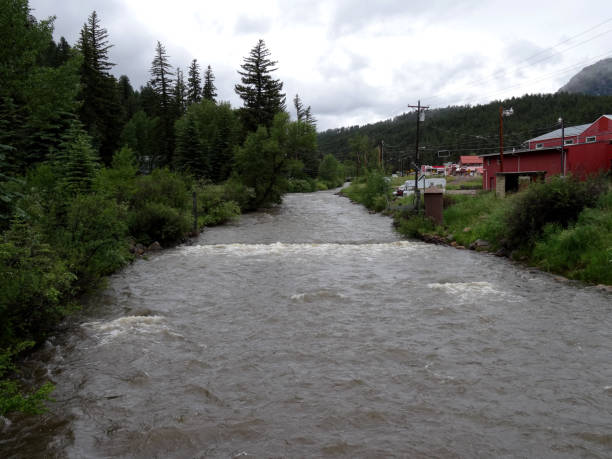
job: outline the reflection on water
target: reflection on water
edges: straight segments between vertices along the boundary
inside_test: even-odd
[[[330,192],[290,196],[274,211],[246,215],[232,225],[207,230],[193,245],[179,247],[137,262],[112,278],[108,288],[90,301],[87,316],[65,334],[49,341],[31,364],[35,379],[51,378],[58,386],[51,412],[39,418],[19,417],[0,421],[0,449],[8,457],[272,457],[608,457],[611,445],[612,391],[610,296],[589,288],[564,283],[488,255],[398,239],[387,218],[371,214]]]

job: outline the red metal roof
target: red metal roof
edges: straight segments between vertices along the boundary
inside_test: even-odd
[[[460,156],[460,163],[466,165],[474,165],[479,164],[479,165],[483,163],[483,159],[479,156],[468,155],[466,156]]]

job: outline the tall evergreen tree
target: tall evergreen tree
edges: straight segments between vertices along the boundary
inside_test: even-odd
[[[125,75],[121,75],[119,79],[117,84],[118,88],[119,99],[121,104],[122,109],[124,118],[126,121],[132,118],[133,115],[137,112],[139,107],[138,102],[137,95],[131,85],[129,78]]]
[[[216,89],[214,82],[215,78],[210,65],[209,64],[205,73],[205,79],[203,89],[203,98],[214,102],[217,96]]]
[[[244,106],[241,113],[245,127],[250,131],[256,130],[258,125],[271,126],[274,116],[279,112],[285,110],[285,96],[282,92],[283,84],[280,80],[272,78],[271,73],[275,71],[277,62],[269,59],[270,53],[263,40],[260,39],[250,52],[249,56],[244,58],[244,62],[241,66],[242,70],[237,72],[241,75],[241,84],[235,85],[235,92],[243,99]]]
[[[57,65],[47,62],[49,45],[52,41],[53,19],[38,21],[31,15],[27,0],[12,0],[3,2],[0,8],[0,87],[0,143],[12,147],[6,157],[6,161],[16,173],[23,172],[24,168],[34,163],[45,160],[50,152],[58,147],[60,134],[67,129],[77,110],[76,96],[79,85],[78,68],[80,61],[79,57],[70,52],[67,61]],[[8,173],[8,169],[3,167],[3,172]]]
[[[150,85],[159,97],[161,111],[165,112],[169,111],[172,92],[172,87],[173,81],[171,77],[174,75],[170,70],[171,66],[169,62],[169,58],[163,45],[158,41],[156,46],[155,55],[150,70],[151,76]]]
[[[302,121],[305,115],[304,111],[304,107],[302,102],[298,94],[296,94],[293,100],[295,109],[296,111],[296,115],[298,123]]]
[[[202,83],[200,73],[200,69],[196,59],[194,59],[190,65],[188,73],[187,86],[187,100],[188,104],[198,103],[202,98]]]
[[[160,137],[161,163],[166,164],[171,164],[174,150],[174,123],[176,119],[175,113],[172,109],[173,91],[173,81],[171,77],[174,75],[170,70],[171,66],[165,49],[162,44],[158,41],[156,47],[155,56],[152,62],[150,72],[152,77],[149,84],[157,96],[159,102],[158,111],[158,115],[160,119],[162,131]]]
[[[173,93],[173,99],[176,113],[175,115],[177,119],[184,114],[186,110],[187,104],[187,89],[185,84],[184,79],[183,73],[180,68],[176,68],[176,80]]]
[[[87,130],[92,137],[94,144],[99,147],[101,157],[106,164],[110,164],[114,152],[118,146],[118,136],[121,130],[124,120],[122,116],[116,80],[109,72],[114,65],[109,59],[108,50],[113,46],[109,44],[107,30],[101,27],[99,17],[94,10],[81,30],[78,46],[83,57],[81,69],[81,95],[82,105],[80,111],[80,117]]]

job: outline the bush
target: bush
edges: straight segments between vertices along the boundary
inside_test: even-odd
[[[542,239],[536,242],[533,252],[532,260],[537,266],[547,271],[562,273],[572,278],[590,282],[612,285],[612,192],[608,192],[599,199],[596,208],[586,208],[580,214],[576,223],[564,229],[558,224],[549,224],[544,227]]]
[[[429,234],[435,232],[436,226],[434,222],[430,219],[421,214],[419,215],[413,215],[408,218],[404,218],[396,219],[396,225],[399,233],[407,237],[414,238],[418,238],[426,234]]]
[[[228,192],[228,185],[201,185],[197,190],[198,214],[198,226],[211,226],[221,224],[234,218],[240,215],[241,211],[239,204],[236,202],[227,198]]]
[[[77,276],[76,286],[80,290],[85,290],[97,286],[102,277],[112,273],[128,262],[130,258],[127,241],[128,235],[128,230],[126,222],[126,209],[115,201],[97,194],[78,195],[68,206],[64,226],[56,229],[55,233],[52,237],[57,252],[66,263],[70,271]]]
[[[50,399],[50,393],[54,390],[54,386],[50,383],[46,383],[28,395],[20,393],[18,384],[15,380],[3,379],[8,376],[17,372],[17,370],[13,362],[14,357],[24,350],[33,346],[34,341],[22,341],[14,347],[3,349],[0,348],[0,416],[4,416],[12,412],[20,412],[28,414],[40,414],[46,411],[43,402]]]
[[[506,220],[508,227],[508,242],[511,247],[531,247],[542,233],[544,227],[548,224],[557,224],[563,228],[567,227],[576,220],[584,208],[594,206],[599,196],[607,190],[607,183],[602,177],[581,182],[571,177],[553,177],[549,182],[532,184],[525,192],[518,195],[515,199]]]
[[[190,229],[191,223],[189,216],[180,210],[160,202],[147,202],[144,206],[131,212],[128,218],[130,233],[138,242],[148,245],[156,241],[163,246],[169,245],[183,239]]]
[[[151,175],[141,176],[137,177],[134,191],[130,200],[130,207],[136,209],[143,207],[144,204],[153,202],[163,204],[174,209],[185,210],[189,209],[191,202],[189,190],[191,186],[190,180],[186,177],[163,168],[154,170]]]
[[[0,347],[7,347],[21,340],[40,340],[69,312],[64,301],[65,297],[70,291],[75,277],[48,244],[44,243],[42,235],[28,224],[20,221],[14,221],[9,230],[0,237]]]
[[[130,200],[128,223],[130,233],[135,240],[147,245],[156,241],[163,245],[169,245],[182,240],[189,230],[191,225],[191,199],[189,189],[191,185],[186,177],[165,169],[155,169],[151,175],[138,177],[135,184],[135,190]]]
[[[289,179],[287,182],[287,192],[303,193],[316,191],[317,184],[318,183],[311,179]]]
[[[208,212],[203,215],[199,216],[198,221],[199,226],[212,226],[221,224],[231,220],[237,217],[241,214],[240,207],[233,201],[225,201],[220,203],[216,206],[209,209]]]

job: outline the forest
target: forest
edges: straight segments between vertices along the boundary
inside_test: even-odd
[[[218,99],[214,71],[193,59],[186,72],[171,65],[168,52],[160,41],[152,50],[149,83],[136,90],[126,75],[112,76],[112,40],[95,10],[84,21],[77,44],[53,39],[53,18],[39,20],[32,15],[27,0],[2,0],[0,20],[0,181],[0,416],[16,411],[39,413],[53,388],[50,383],[25,393],[19,382],[18,360],[45,341],[63,319],[79,310],[79,296],[103,286],[105,277],[128,263],[149,246],[168,248],[205,226],[219,224],[247,211],[279,203],[286,191],[312,191],[340,185],[345,174],[333,156],[320,161],[316,141],[316,119],[297,94],[293,99],[295,120],[289,115],[282,82],[273,75],[277,66],[263,40],[258,41],[243,60],[234,89],[244,104],[237,109]],[[193,195],[196,201],[197,222],[193,222]]]
[[[475,106],[455,106],[425,111],[425,120],[420,123],[419,148],[419,164],[439,165],[448,161],[457,162],[460,155],[474,155],[499,151],[500,142],[499,129],[499,107],[506,109],[513,108],[514,115],[503,118],[503,144],[505,149],[519,148],[527,140],[559,128],[558,118],[563,118],[565,126],[591,123],[604,114],[612,112],[612,96],[597,96],[560,92],[553,94],[538,94],[522,96]],[[370,162],[380,156],[379,147],[383,145],[382,157],[387,171],[411,170],[416,146],[416,111],[372,124],[327,130],[318,134],[317,141],[320,154],[334,154],[340,160],[359,164],[367,161],[362,152],[370,152]]]

